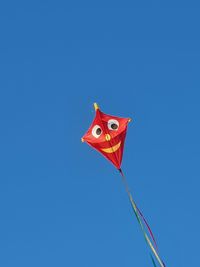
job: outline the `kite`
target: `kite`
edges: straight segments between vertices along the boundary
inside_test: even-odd
[[[130,191],[128,185],[126,178],[121,168],[124,146],[127,130],[128,124],[131,120],[130,118],[126,118],[118,117],[106,114],[101,111],[97,103],[94,103],[94,108],[96,112],[96,115],[91,125],[88,130],[82,138],[82,142],[85,142],[100,153],[115,166],[121,175],[124,184],[134,213],[142,231],[144,238],[150,249],[150,256],[154,267],[156,267],[155,258],[161,267],[166,267],[159,255],[158,250],[157,244],[152,231],[144,216],[134,201]]]

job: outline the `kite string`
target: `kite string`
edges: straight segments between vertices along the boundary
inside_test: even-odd
[[[134,203],[136,208],[139,214],[143,220],[147,228],[154,243],[157,250],[158,250],[158,248],[155,238],[151,229],[147,221],[142,213],[138,207],[134,201]],[[130,198],[133,200],[132,196],[129,189],[127,181],[124,174],[122,170],[120,170],[121,176],[122,174],[123,181],[125,185],[125,187],[129,197]]]
[[[146,225],[153,240],[157,248],[156,242],[152,232],[148,224],[143,215],[139,210],[137,207],[135,202],[134,201],[130,192],[126,178],[123,173],[121,169],[119,169],[121,175],[123,179],[122,179],[125,186],[126,191],[129,197],[130,202],[136,217],[143,233],[145,239],[151,250],[158,261],[161,267],[165,267],[165,265],[163,261],[160,258],[157,251],[154,247],[148,236],[145,231],[144,227],[140,218],[140,215]],[[155,264],[154,260],[153,263]],[[152,259],[152,256],[151,257]]]
[[[158,247],[154,236],[152,231],[149,225],[141,211],[139,209],[137,205],[135,203],[137,210],[138,211],[146,226],[149,232],[151,237],[154,242],[155,246],[158,252]]]

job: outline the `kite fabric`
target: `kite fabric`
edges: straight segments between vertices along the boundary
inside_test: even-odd
[[[115,116],[111,116],[101,112],[97,104],[95,102],[94,106],[96,111],[96,115],[91,125],[85,135],[83,136],[82,141],[87,143],[99,152],[110,161],[114,164],[114,166],[118,169],[120,168],[123,154],[124,144],[127,129],[127,125],[130,120],[129,118],[120,118]]]
[[[154,267],[156,267],[155,258],[161,267],[165,267],[164,263],[161,259],[158,252],[158,248],[152,231],[144,216],[137,206],[130,192],[127,181],[123,172],[121,166],[123,155],[124,146],[127,130],[128,123],[132,120],[130,118],[126,118],[118,117],[106,114],[100,111],[99,106],[94,102],[94,106],[96,113],[96,115],[91,125],[88,130],[82,138],[82,142],[85,142],[99,152],[116,167],[119,171],[121,175],[126,191],[128,195],[131,206],[144,236],[144,238],[151,251],[150,256]]]

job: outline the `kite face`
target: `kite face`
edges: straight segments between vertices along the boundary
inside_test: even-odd
[[[126,137],[127,125],[130,120],[129,118],[123,118],[109,115],[102,112],[100,110],[96,103],[94,104],[96,112],[96,115],[91,125],[81,140],[87,143],[99,152],[110,161],[112,162],[117,169],[120,169],[123,153],[125,138]]]

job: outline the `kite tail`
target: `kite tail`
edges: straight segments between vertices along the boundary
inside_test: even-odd
[[[161,259],[158,253],[158,249],[157,244],[152,231],[144,216],[137,206],[133,199],[129,189],[127,181],[121,169],[119,169],[119,171],[122,177],[126,190],[127,193],[133,210],[139,224],[143,233],[145,240],[150,248],[153,254],[161,267],[165,267],[165,265],[163,261]],[[152,241],[149,238],[145,230],[145,228],[143,224],[144,223],[145,224],[151,237]],[[156,267],[156,264],[152,256],[151,254],[151,256],[152,262],[154,266],[155,267]],[[153,240],[154,246],[152,243]],[[142,220],[143,222],[142,224]]]

